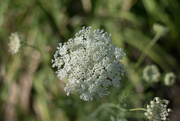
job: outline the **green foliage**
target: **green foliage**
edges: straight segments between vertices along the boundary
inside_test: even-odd
[[[180,40],[179,32],[180,26],[180,18],[179,14],[180,8],[180,1],[176,0],[143,0],[141,1],[133,0],[48,0],[0,0],[0,89],[0,120],[5,121],[11,120],[24,121],[99,121],[126,121],[135,121],[133,120],[144,121],[144,111],[132,112],[123,112],[116,108],[103,106],[103,104],[110,103],[115,104],[121,108],[128,109],[133,108],[144,107],[154,96],[169,99],[172,110],[176,110],[172,114],[171,119],[175,121],[180,119],[176,114],[180,105],[179,91],[180,89],[179,83],[180,59],[180,48],[179,50]],[[53,70],[51,62],[57,46],[59,42],[66,42],[69,38],[73,38],[75,33],[79,31],[83,25],[94,27],[92,29],[103,29],[112,35],[112,44],[117,44],[118,47],[122,47],[126,53],[126,58],[122,61],[125,63],[126,73],[120,83],[120,88],[110,88],[110,94],[102,98],[96,97],[94,101],[90,102],[85,102],[80,99],[78,94],[71,94],[69,97],[64,90],[65,84],[65,80],[60,80],[56,77],[55,70]],[[173,71],[177,78],[175,84],[170,87],[165,86],[163,80],[163,75],[158,83],[150,84],[143,79],[142,72],[145,65],[156,64],[162,75]],[[24,37],[22,41],[26,43],[21,49],[18,54],[12,55],[9,51],[9,35],[14,32],[18,32]],[[153,45],[147,52],[143,52],[156,34],[152,29],[154,23],[158,23],[168,28],[168,32],[164,36],[158,37],[157,41]],[[141,64],[137,66],[137,62],[142,53],[145,55]]]

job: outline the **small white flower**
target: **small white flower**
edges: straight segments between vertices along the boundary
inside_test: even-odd
[[[163,36],[168,30],[168,28],[156,23],[154,24],[153,25],[153,29],[155,33],[161,36]]]
[[[144,113],[147,118],[153,121],[156,121],[167,120],[170,112],[171,112],[171,109],[167,108],[167,106],[169,103],[169,101],[164,99],[162,100],[161,101],[159,97],[155,97],[150,103],[151,104],[147,105],[147,108],[145,113]]]
[[[10,39],[9,46],[9,51],[13,54],[14,54],[18,53],[20,46],[21,48],[20,39],[17,32],[14,33],[11,33],[10,37],[8,38]]]
[[[158,82],[159,81],[160,73],[157,66],[155,65],[150,65],[146,66],[143,70],[143,78],[146,80],[144,81],[151,82]]]
[[[53,64],[52,67],[57,67],[57,74],[60,79],[67,78],[68,82],[65,88],[66,94],[77,92],[80,94],[80,98],[86,101],[93,100],[93,98],[97,93],[101,97],[109,94],[108,87],[112,85],[113,86],[118,87],[120,84],[121,77],[124,73],[124,65],[120,63],[125,55],[122,48],[119,48],[115,45],[111,45],[111,39],[107,32],[98,29],[93,32],[91,27],[86,27],[88,28],[83,27],[75,36],[75,38],[69,39],[67,43],[62,44],[60,43],[52,61]]]
[[[165,75],[164,82],[166,86],[171,86],[175,83],[175,79],[176,77],[174,73],[173,72],[169,72],[171,73],[168,73]]]

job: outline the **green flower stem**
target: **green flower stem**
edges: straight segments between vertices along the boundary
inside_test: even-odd
[[[40,52],[41,52],[40,49],[32,45],[26,44],[24,45],[27,46],[37,50]]]
[[[147,53],[157,41],[160,37],[161,35],[160,34],[156,34],[154,37],[143,51],[137,62],[135,66],[138,67],[141,65],[145,57],[145,56]]]
[[[129,111],[146,111],[146,109],[144,108],[137,108],[133,109],[129,109]]]
[[[108,107],[113,107],[118,109],[122,111],[141,111],[139,110],[143,111],[147,111],[146,110],[145,108],[140,108],[128,109],[124,109],[119,107],[119,106],[112,104],[103,104]]]
[[[25,42],[22,42],[23,45],[29,47],[30,47],[40,52],[41,56],[42,55],[42,51],[38,48],[36,46],[30,45]]]
[[[120,110],[125,112],[130,111],[146,111],[146,109],[144,108],[140,108],[128,109],[124,109],[114,104],[108,103],[104,104],[103,104],[96,109],[90,116],[90,118],[92,118],[96,116],[97,114],[98,116],[98,113],[102,110],[104,109],[102,108],[108,108],[108,107],[112,108],[116,108]]]

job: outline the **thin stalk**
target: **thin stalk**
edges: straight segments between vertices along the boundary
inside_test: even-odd
[[[25,46],[30,47],[40,52],[41,56],[42,54],[41,50],[37,47],[32,45],[30,45],[25,42],[21,43]]]
[[[24,45],[27,46],[37,50],[40,52],[41,52],[40,49],[32,45],[26,44]]]
[[[143,51],[137,62],[135,66],[138,67],[141,65],[145,57],[145,56],[147,53],[157,41],[160,37],[160,34],[156,34],[154,37]]]
[[[143,111],[147,111],[146,110],[145,108],[140,108],[128,109],[124,109],[119,107],[119,106],[112,104],[104,104],[107,106],[116,108],[122,111],[141,111],[139,110]]]
[[[144,108],[137,108],[133,109],[129,109],[129,111],[146,111],[146,109]]]
[[[90,116],[90,118],[92,118],[96,116],[97,114],[98,116],[98,113],[102,110],[104,109],[102,108],[109,108],[107,107],[112,108],[116,108],[120,110],[125,112],[130,111],[146,111],[146,109],[144,108],[140,108],[128,109],[124,109],[116,105],[109,103],[105,103],[107,104],[103,104],[96,109]]]

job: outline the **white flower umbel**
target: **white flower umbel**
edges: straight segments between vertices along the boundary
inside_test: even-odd
[[[175,82],[176,77],[174,73],[173,72],[169,72],[171,73],[168,73],[165,75],[164,82],[166,86],[172,86]]]
[[[14,54],[18,53],[20,46],[21,48],[20,39],[17,32],[14,33],[11,33],[10,37],[8,38],[10,39],[9,46],[9,51],[13,54]]]
[[[155,65],[149,65],[145,67],[143,71],[143,78],[146,80],[144,81],[151,82],[158,82],[159,81],[160,73],[157,66]]]
[[[153,121],[156,121],[167,120],[170,112],[171,112],[171,109],[167,108],[167,106],[169,103],[169,101],[164,99],[162,100],[161,101],[159,97],[155,97],[150,103],[151,104],[147,105],[147,111],[145,112],[145,116],[149,119]]]
[[[108,33],[98,29],[93,32],[91,27],[83,27],[77,34],[76,32],[75,38],[68,39],[68,42],[63,44],[59,43],[59,45],[52,61],[53,64],[52,67],[57,67],[57,72],[56,70],[57,76],[61,79],[66,78],[68,81],[65,88],[68,96],[70,93],[79,92],[80,98],[86,101],[93,100],[93,98],[97,93],[101,97],[109,94],[108,87],[112,85],[112,86],[119,87],[121,78],[124,74],[124,64],[120,63],[125,55],[122,48],[119,48],[115,45],[111,45],[111,39]]]

